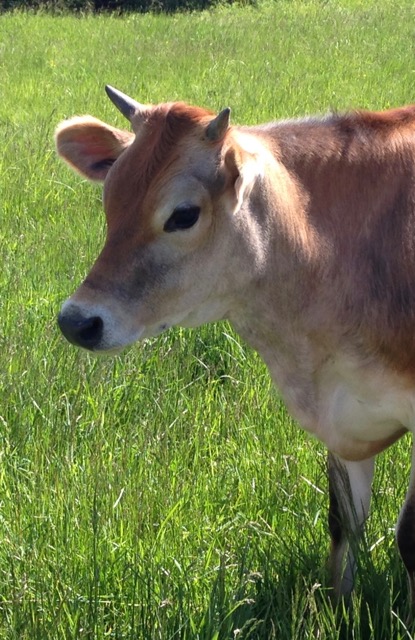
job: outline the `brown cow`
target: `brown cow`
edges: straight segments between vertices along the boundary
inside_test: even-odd
[[[143,106],[108,86],[109,97],[130,121],[135,134],[120,130],[88,116],[61,122],[56,134],[57,151],[71,166],[92,180],[104,181],[104,204],[107,220],[107,242],[84,282],[62,307],[58,322],[69,342],[94,351],[112,351],[177,325],[190,327],[227,318],[246,341],[262,355],[293,416],[308,431],[325,443],[329,451],[331,562],[333,586],[337,596],[348,595],[352,589],[355,563],[348,541],[360,534],[369,509],[375,456],[415,426],[415,106],[377,113],[361,112],[248,127],[229,126],[229,108],[214,117],[209,111],[179,103]],[[415,606],[415,472],[397,526],[397,543],[409,576],[411,605]]]

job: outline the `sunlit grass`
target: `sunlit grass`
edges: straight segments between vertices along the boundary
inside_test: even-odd
[[[100,189],[83,182],[55,159],[52,136],[54,127],[64,117],[87,112],[122,127],[124,123],[102,92],[107,81],[145,103],[179,98],[217,110],[229,104],[234,122],[247,123],[350,107],[380,108],[414,101],[413,27],[415,14],[412,3],[366,2],[294,1],[190,15],[72,18],[17,14],[0,16],[0,203],[2,224],[0,228],[0,369],[0,637],[10,639],[113,638],[158,639],[273,638],[287,640],[310,638],[402,639],[410,637],[405,629],[406,581],[395,550],[393,529],[408,482],[410,441],[406,439],[381,458],[375,483],[376,493],[354,600],[354,616],[333,614],[328,604],[324,568],[328,545],[324,447],[306,437],[290,419],[259,358],[238,341],[227,324],[193,331],[176,330],[134,348],[114,359],[95,359],[70,347],[60,336],[54,321],[61,302],[81,282],[104,239]]]

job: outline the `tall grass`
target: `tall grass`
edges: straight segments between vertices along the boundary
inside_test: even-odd
[[[104,240],[100,189],[83,182],[55,159],[52,138],[54,126],[64,117],[87,112],[122,127],[124,122],[102,93],[106,81],[144,102],[182,99],[216,109],[231,105],[234,122],[247,123],[350,107],[382,108],[415,100],[413,45],[415,9],[407,0],[398,7],[388,2],[293,0],[191,15],[74,18],[13,14],[0,17],[0,258],[0,459],[0,638],[18,640],[77,638],[157,639],[306,638],[404,639],[412,637],[405,627],[406,588],[404,572],[395,551],[393,527],[409,480],[409,442],[407,438],[380,458],[375,483],[375,496],[354,597],[354,615],[332,612],[328,604],[324,566],[328,545],[324,447],[306,437],[290,419],[259,358],[241,343],[226,324],[189,331],[176,329],[112,359],[94,359],[64,343],[54,323],[59,306],[83,278]]]

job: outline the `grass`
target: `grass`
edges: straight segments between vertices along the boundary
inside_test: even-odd
[[[180,98],[215,109],[231,105],[234,122],[247,123],[350,107],[382,108],[414,101],[413,29],[415,14],[412,2],[401,1],[398,12],[390,2],[293,0],[191,15],[162,16],[86,17],[11,14],[0,17],[0,207],[0,292],[0,638],[18,640],[86,638],[215,640],[220,639],[411,639],[403,621],[406,615],[406,579],[395,549],[393,528],[409,481],[410,444],[408,438],[380,457],[375,482],[375,495],[354,600],[354,615],[332,613],[327,600],[324,564],[328,547],[325,448],[306,437],[290,419],[259,358],[239,342],[228,325],[207,326],[196,331],[174,330],[157,339],[141,344],[115,359],[94,359],[64,343],[54,321],[62,300],[76,288],[102,245],[104,234],[99,188],[84,183],[56,160],[52,138],[54,126],[64,117],[87,112],[117,125],[125,124],[102,92],[107,81],[146,103]]]

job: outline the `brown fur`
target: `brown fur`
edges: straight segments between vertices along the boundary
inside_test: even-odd
[[[383,113],[358,112],[314,122],[294,122],[266,131],[275,151],[290,170],[303,196],[309,229],[316,232],[319,238],[318,274],[320,290],[316,310],[318,324],[335,312],[336,322],[349,333],[359,335],[368,354],[376,353],[395,369],[415,375],[415,170],[415,107],[408,107]],[[339,292],[332,298],[332,290]]]
[[[162,104],[150,112],[142,125],[143,131],[125,155],[115,169],[116,173],[111,175],[107,184],[105,192],[108,196],[107,209],[107,220],[109,233],[121,226],[130,238],[135,235],[136,220],[138,215],[143,218],[146,199],[149,199],[149,189],[177,158],[177,150],[180,142],[200,121],[208,116],[209,112],[202,109],[189,107],[182,103]]]
[[[108,229],[106,244],[86,280],[65,304],[60,317],[61,327],[70,340],[89,349],[104,350],[122,347],[139,338],[154,335],[176,324],[191,326],[224,318],[261,354],[295,419],[327,445],[332,457],[330,526],[334,543],[332,553],[333,581],[337,594],[347,594],[353,584],[354,556],[349,552],[344,575],[342,571],[349,532],[360,532],[369,507],[374,456],[415,426],[415,106],[380,112],[356,112],[319,119],[279,122],[253,127],[230,127],[219,140],[210,141],[206,130],[213,116],[209,111],[179,103],[147,107],[132,118],[136,137],[87,117],[63,123],[57,131],[57,146],[62,157],[84,175],[97,180],[105,178],[104,199]],[[414,539],[413,486],[403,509],[398,540],[411,580],[411,602],[415,602],[412,553],[401,540]],[[201,211],[196,224],[167,234],[164,224],[183,205]],[[344,475],[349,492],[336,486]]]

